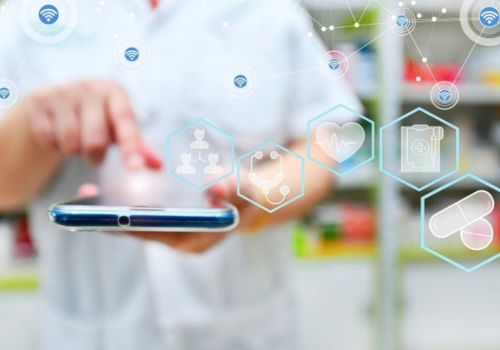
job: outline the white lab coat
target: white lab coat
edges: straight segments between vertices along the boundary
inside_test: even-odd
[[[312,29],[307,18],[288,0],[233,1],[227,0],[168,0],[153,15],[145,1],[106,1],[99,16],[95,12],[96,1],[79,1],[80,21],[74,34],[62,43],[54,45],[36,44],[15,79],[23,96],[36,87],[82,79],[107,78],[119,80],[129,92],[146,139],[163,155],[167,135],[197,118],[204,118],[236,136],[236,154],[239,155],[270,139],[283,144],[294,138],[305,136],[307,120],[341,102],[356,109],[359,103],[341,80],[330,80],[319,70],[309,70],[318,66],[323,52],[317,38],[307,36]],[[127,182],[118,151],[112,148],[102,168],[90,169],[79,157],[66,161],[51,183],[29,207],[31,224],[40,252],[41,291],[44,301],[42,349],[121,349],[228,349],[295,349],[294,314],[287,273],[290,255],[289,230],[282,228],[250,237],[235,234],[208,252],[199,256],[189,256],[159,245],[100,233],[70,233],[57,230],[47,221],[47,210],[52,203],[72,198],[81,182],[95,182],[118,193],[126,187]],[[134,32],[148,44],[150,57],[147,66],[137,73],[125,73],[116,66],[113,57],[113,36],[126,37]],[[4,22],[0,31],[1,74],[11,78],[28,50],[31,41]],[[234,98],[226,92],[223,81],[227,70],[240,65],[250,65],[260,78],[256,92],[248,98]],[[155,192],[175,202],[196,203],[202,195],[181,184],[164,173],[150,176],[148,182]],[[134,26],[129,15],[133,10],[135,14]],[[14,4],[7,3],[7,14]]]

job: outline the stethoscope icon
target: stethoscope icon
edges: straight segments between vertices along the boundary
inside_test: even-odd
[[[270,194],[271,190],[275,188],[281,184],[284,179],[285,175],[283,167],[283,159],[281,155],[276,151],[271,151],[269,154],[269,158],[274,161],[277,160],[279,161],[279,170],[269,179],[264,179],[259,176],[254,170],[254,160],[262,161],[264,157],[263,151],[257,151],[251,156],[250,161],[250,171],[248,176],[250,181],[253,185],[261,190],[265,197],[268,202],[273,205],[280,205],[285,201],[287,196],[290,192],[290,187],[287,185],[282,185],[279,187],[279,191],[282,197],[279,201],[274,201],[270,198]]]

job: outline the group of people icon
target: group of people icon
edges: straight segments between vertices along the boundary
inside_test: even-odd
[[[197,168],[195,165],[200,162],[206,164],[203,168],[203,174],[208,175],[218,175],[222,173],[223,169],[219,164],[219,153],[211,152],[208,153],[207,159],[202,158],[202,152],[210,150],[210,145],[205,139],[205,129],[201,128],[194,129],[194,138],[196,139],[191,142],[190,147],[191,152],[182,153],[180,157],[181,164],[176,169],[176,174],[183,175],[192,175],[197,174]],[[197,152],[197,158],[193,158],[193,151]]]

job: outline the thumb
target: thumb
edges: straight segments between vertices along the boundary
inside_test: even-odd
[[[214,185],[208,189],[208,194],[209,198],[212,202],[218,203],[222,200],[230,203],[239,208],[246,206],[249,203],[238,194],[238,187],[237,182],[234,176],[226,179]],[[245,186],[243,182],[240,186],[242,186],[242,192]]]

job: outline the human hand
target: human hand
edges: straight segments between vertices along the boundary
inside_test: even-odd
[[[270,214],[247,201],[238,195],[236,181],[234,177],[230,177],[212,186],[208,191],[209,200],[214,204],[218,203],[222,200],[233,205],[238,209],[239,215],[239,225],[232,231],[251,234],[256,233],[266,226]],[[129,235],[142,239],[156,242],[164,244],[179,251],[187,253],[203,253],[214,247],[233,232],[183,232],[175,233],[153,232],[128,232]],[[251,194],[254,201],[260,201],[259,197],[251,184],[241,180],[240,184],[246,194]]]
[[[249,234],[256,233],[265,227],[268,223],[270,214],[262,209],[239,196],[238,193],[236,181],[234,177],[231,177],[212,186],[208,191],[210,197],[220,201],[224,201],[232,204],[238,209],[239,215],[239,224],[237,228],[238,232],[247,233]],[[251,183],[243,178],[240,181],[240,188],[242,193],[256,202],[259,203],[263,201],[259,193]]]
[[[147,146],[140,133],[140,129],[127,95],[123,88],[117,83],[110,81],[82,81],[64,85],[41,89],[29,96],[24,103],[29,126],[36,142],[42,147],[56,151],[66,156],[77,155],[83,156],[90,165],[98,165],[104,160],[107,149],[111,144],[116,143],[120,147],[124,163],[128,169],[138,169],[146,167],[152,169],[159,169],[162,165],[160,158]]]

